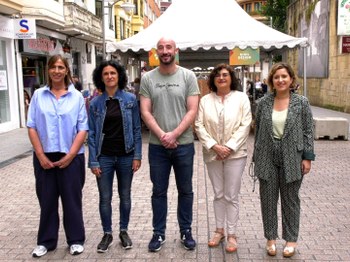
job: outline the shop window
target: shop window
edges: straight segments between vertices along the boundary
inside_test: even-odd
[[[11,121],[10,110],[9,92],[8,81],[7,61],[6,50],[6,42],[2,40],[0,40],[0,123],[3,123]]]
[[[34,89],[38,86],[42,86],[46,84],[46,74],[45,76],[46,58],[44,57],[38,57],[22,56],[22,65],[23,81],[24,89],[32,96]]]

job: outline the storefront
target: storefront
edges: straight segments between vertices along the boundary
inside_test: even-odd
[[[37,39],[19,40],[19,51],[21,54],[21,63],[23,82],[23,87],[28,93],[31,98],[34,90],[39,87],[44,86],[47,82],[46,69],[47,61],[48,57],[57,54],[64,54],[67,58],[71,58],[70,53],[64,53],[62,46],[65,44],[65,40],[56,39],[56,38],[40,34],[37,34]]]
[[[8,18],[0,15],[0,85],[0,133],[6,132],[20,127],[20,121],[18,91],[18,86],[16,70],[16,60],[14,46],[14,33],[12,20]]]

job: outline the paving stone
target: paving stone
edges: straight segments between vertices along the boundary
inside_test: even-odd
[[[202,157],[200,144],[196,140],[195,145],[196,152],[194,166],[194,192],[195,198],[194,209],[193,234],[198,243],[195,251],[186,251],[182,246],[179,239],[179,232],[176,214],[177,210],[177,193],[173,173],[171,177],[168,194],[169,206],[166,236],[167,240],[160,252],[149,253],[147,247],[152,235],[152,222],[151,199],[152,186],[149,177],[147,139],[144,138],[142,167],[135,175],[132,188],[132,209],[129,229],[135,248],[126,251],[121,248],[118,237],[118,194],[115,187],[113,202],[113,224],[115,240],[108,253],[102,254],[96,253],[96,247],[102,236],[101,224],[98,211],[98,192],[94,175],[87,169],[83,197],[86,240],[84,253],[78,256],[69,255],[62,224],[59,233],[59,241],[57,249],[44,256],[40,261],[67,261],[160,262],[185,262],[258,261],[285,261],[282,255],[284,241],[280,238],[277,242],[278,252],[276,257],[267,256],[265,250],[265,240],[263,235],[258,187],[258,181],[253,193],[253,180],[247,175],[248,163],[243,178],[240,199],[240,217],[237,235],[239,247],[237,254],[226,254],[223,244],[216,248],[208,249],[207,242],[215,229],[213,206],[213,192]],[[315,140],[316,161],[312,163],[312,172],[306,175],[300,192],[302,204],[300,236],[296,255],[290,261],[350,261],[350,196],[349,192],[350,184],[350,141],[343,141]],[[13,162],[7,161],[6,165],[0,165],[0,261],[32,261],[31,252],[35,245],[39,219],[39,206],[36,198],[31,154],[26,153],[23,157],[18,157]],[[248,139],[248,161],[251,157],[253,145],[253,136]],[[16,132],[16,135],[27,136],[26,132]],[[2,134],[1,143],[7,138]],[[22,136],[19,141],[26,141]],[[281,236],[281,225],[279,231]]]

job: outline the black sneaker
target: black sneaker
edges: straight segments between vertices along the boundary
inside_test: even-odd
[[[111,233],[105,233],[100,243],[98,244],[97,248],[97,252],[99,253],[103,253],[107,252],[109,247],[112,245],[113,241],[113,237]]]
[[[185,249],[189,250],[193,250],[196,246],[196,241],[193,239],[192,234],[190,230],[186,230],[180,234],[181,241]]]
[[[153,236],[148,246],[149,251],[152,252],[156,252],[160,250],[162,245],[164,244],[166,240],[165,241],[165,236],[163,236],[159,234],[153,234]]]
[[[132,247],[132,242],[127,232],[128,231],[123,230],[121,231],[120,232],[119,236],[122,246],[123,249],[131,249]]]

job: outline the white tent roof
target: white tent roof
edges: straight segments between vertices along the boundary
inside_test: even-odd
[[[107,52],[113,52],[118,50],[124,52],[130,51],[137,52],[141,52],[148,51],[155,47],[157,42],[161,37],[166,36],[170,37],[175,40],[177,47],[181,50],[185,50],[189,48],[195,50],[202,48],[206,50],[213,48],[220,50],[224,48],[231,49],[237,47],[244,49],[247,47],[269,49],[280,49],[284,47],[293,48],[297,46],[303,46],[307,44],[307,38],[296,38],[280,32],[269,27],[251,17],[239,6],[235,0],[176,0],[157,20],[144,30],[133,36],[127,39],[117,42],[108,43],[106,48]]]

